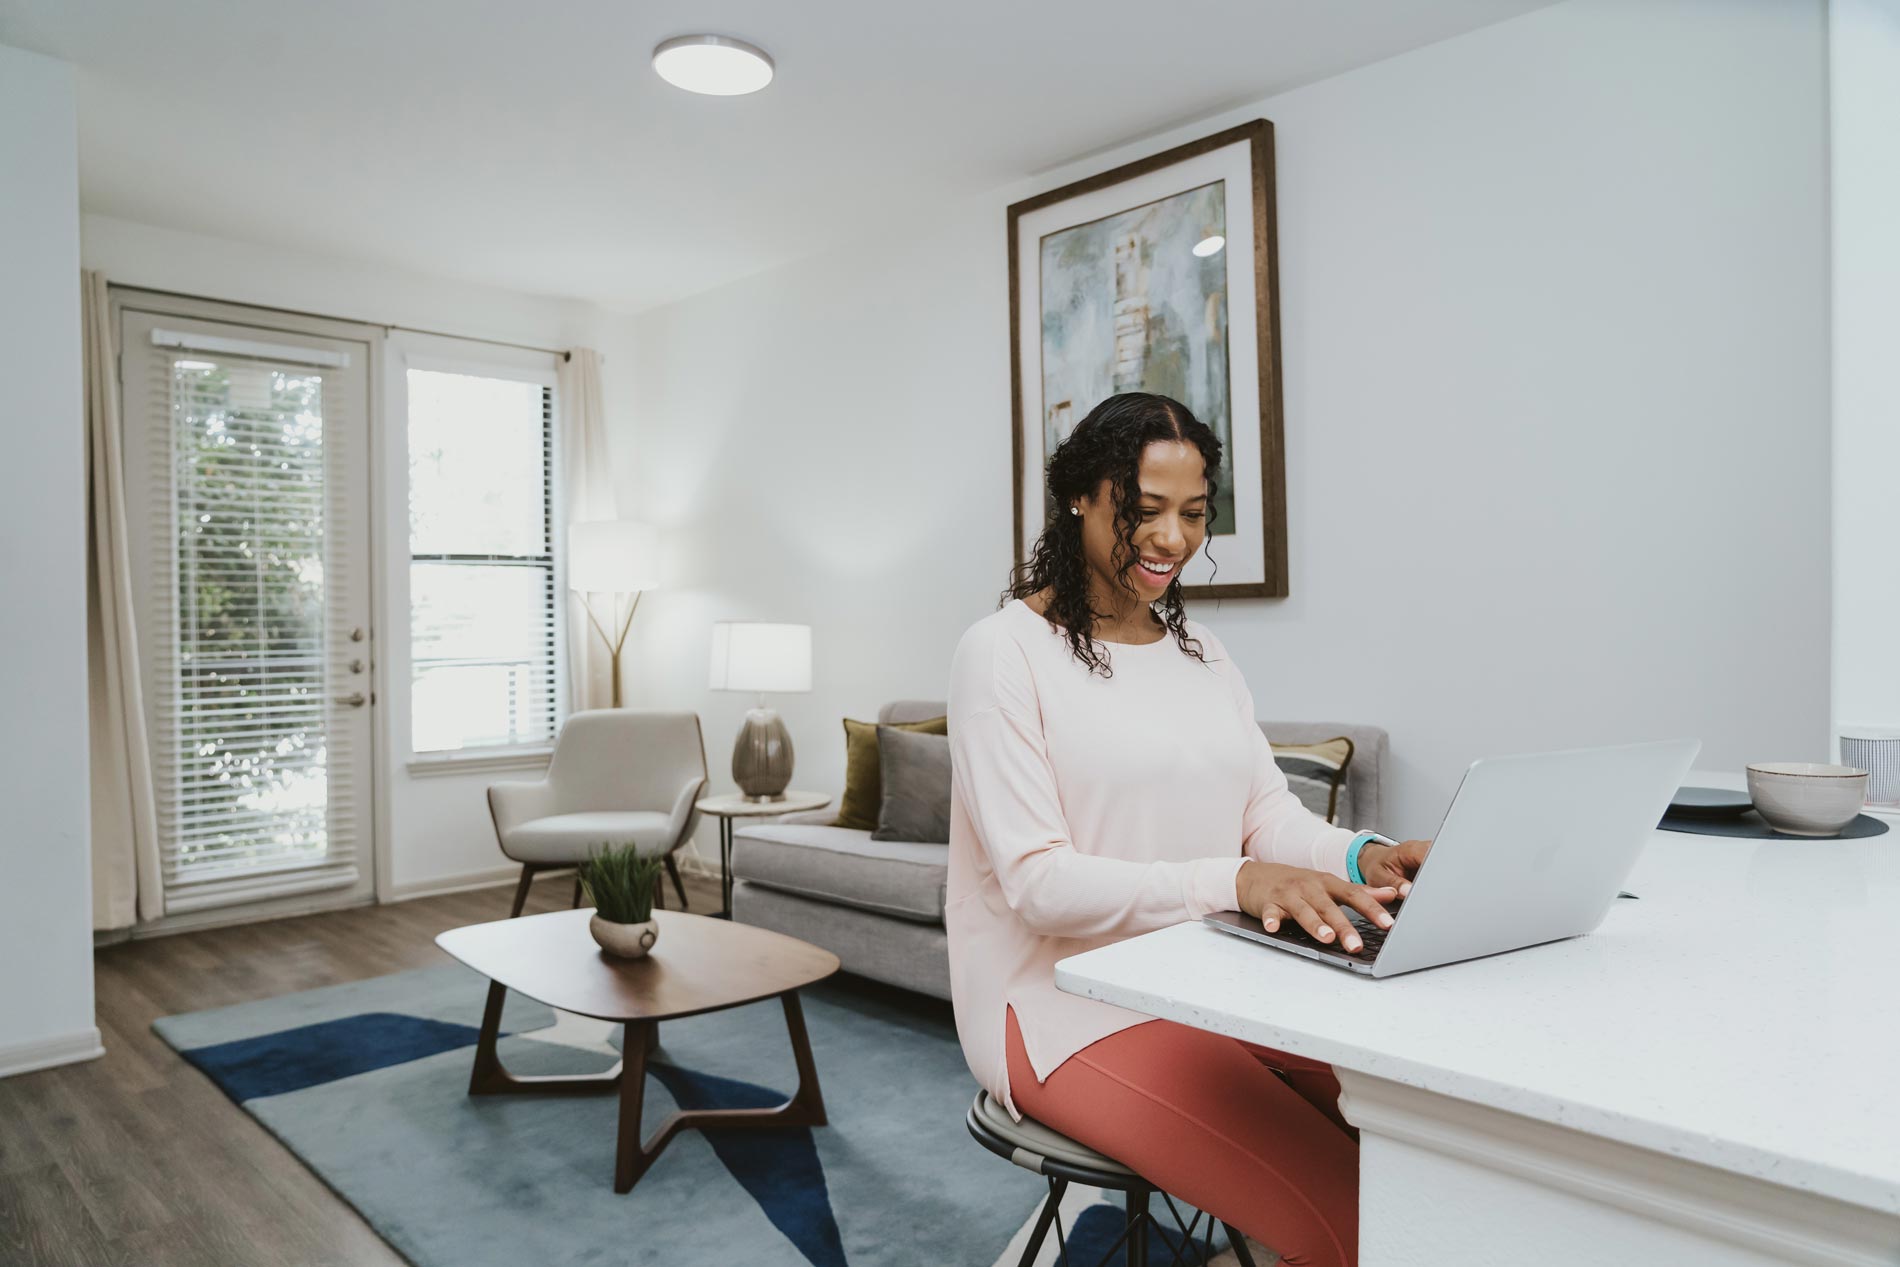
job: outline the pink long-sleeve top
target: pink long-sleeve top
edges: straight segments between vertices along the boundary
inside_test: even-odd
[[[1040,1082],[1072,1054],[1110,1034],[1152,1018],[1056,989],[1053,969],[1058,959],[1217,911],[1238,909],[1235,879],[1246,857],[1344,874],[1352,833],[1312,815],[1289,789],[1255,720],[1252,694],[1218,638],[1199,621],[1186,622],[1206,661],[1185,654],[1171,634],[1152,644],[1106,644],[1113,677],[1094,675],[1073,656],[1065,636],[1019,599],[967,629],[954,654],[947,702],[953,776],[946,911],[952,993],[960,1042],[973,1075],[1016,1116],[1005,1063],[1005,1008],[1014,1008],[1028,1058]]]

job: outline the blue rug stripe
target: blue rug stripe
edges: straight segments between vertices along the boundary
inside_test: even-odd
[[[254,1037],[182,1051],[183,1057],[210,1077],[229,1097],[238,1102],[296,1091],[476,1044],[480,1031],[469,1026],[392,1013],[380,1012],[359,1014]]]
[[[766,1216],[814,1267],[847,1267],[841,1236],[832,1208],[825,1175],[809,1128],[724,1129],[704,1131],[704,1137],[732,1176],[755,1199]],[[772,1108],[784,1102],[787,1096],[756,1085],[654,1062],[647,1068],[683,1109]]]

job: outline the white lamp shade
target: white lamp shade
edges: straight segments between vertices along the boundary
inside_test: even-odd
[[[569,525],[567,551],[569,588],[585,593],[619,593],[638,592],[657,588],[660,579],[659,532],[654,526],[630,521],[612,520],[579,522]]]
[[[811,630],[807,625],[754,622],[719,622],[713,626],[710,689],[755,692],[808,692],[811,688]]]

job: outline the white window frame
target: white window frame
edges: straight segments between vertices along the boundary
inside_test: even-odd
[[[409,774],[419,776],[544,767],[555,742],[420,753],[414,748],[410,587],[411,556],[408,435],[409,431],[408,371],[412,369],[527,382],[553,391],[549,486],[554,568],[554,626],[555,678],[554,729],[557,736],[569,713],[568,608],[566,597],[566,499],[563,487],[558,357],[554,354],[398,330],[390,333],[387,349],[385,463],[392,495],[387,500],[384,539],[389,543],[385,571],[386,610],[397,614],[386,637],[388,667],[390,751],[401,754]]]

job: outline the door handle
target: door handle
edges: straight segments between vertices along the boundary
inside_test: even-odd
[[[353,707],[362,707],[368,702],[368,698],[361,690],[346,696],[339,696],[334,698],[335,703],[347,705]]]

